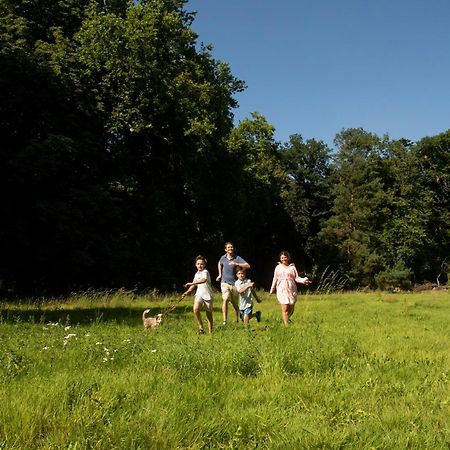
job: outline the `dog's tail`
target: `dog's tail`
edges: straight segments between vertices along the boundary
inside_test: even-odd
[[[147,309],[143,312],[142,317],[143,320],[146,319],[146,315],[150,312],[150,309]]]

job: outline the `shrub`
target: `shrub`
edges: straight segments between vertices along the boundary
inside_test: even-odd
[[[403,290],[407,290],[411,288],[412,284],[411,279],[412,274],[410,269],[403,266],[403,264],[398,264],[393,267],[378,273],[375,277],[375,281],[379,289],[386,290],[392,290],[396,288],[399,288]]]

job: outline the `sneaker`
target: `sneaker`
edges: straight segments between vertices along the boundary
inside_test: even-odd
[[[260,322],[261,318],[261,311],[256,311],[255,315],[257,322]]]
[[[199,328],[199,334],[204,334],[205,332],[203,328]]]
[[[226,320],[225,322],[224,320],[222,323],[222,326],[226,326],[227,324]]]

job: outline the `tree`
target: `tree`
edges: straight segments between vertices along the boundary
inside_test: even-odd
[[[89,109],[73,107],[78,103],[73,88],[57,75],[44,57],[41,49],[49,43],[36,38],[38,19],[52,20],[28,9],[34,2],[13,3],[2,1],[0,7],[3,13],[0,22],[0,55],[2,70],[0,76],[0,124],[2,143],[0,158],[1,198],[4,215],[0,228],[0,244],[2,248],[0,263],[0,277],[6,285],[29,290],[67,287],[69,281],[79,280],[82,273],[86,280],[92,265],[92,252],[88,250],[97,240],[92,231],[93,219],[101,225],[112,212],[104,175],[104,152],[99,139],[104,135],[95,116],[89,114]]]
[[[386,156],[383,161],[384,168],[383,173],[383,189],[386,195],[386,208],[388,212],[385,218],[380,235],[380,247],[379,251],[383,256],[385,269],[399,271],[406,268],[416,275],[419,280],[424,276],[424,270],[428,265],[427,256],[432,240],[428,232],[428,225],[431,215],[431,207],[432,191],[427,187],[420,170],[419,161],[411,148],[412,142],[402,139],[395,141],[390,141],[386,149]]]
[[[423,268],[423,273],[430,279],[435,279],[436,275],[440,273],[442,264],[450,254],[450,130],[436,136],[423,138],[413,147],[412,151],[418,163],[422,184],[431,197],[424,212],[429,218],[426,231],[428,236],[427,263]]]
[[[150,284],[168,284],[168,280],[162,283],[175,259],[190,260],[193,248],[209,249],[219,238],[215,225],[223,215],[220,206],[223,193],[221,180],[222,166],[226,165],[225,141],[232,126],[231,110],[236,104],[232,95],[243,87],[243,83],[233,77],[227,65],[212,59],[208,48],[195,49],[196,36],[190,27],[194,15],[183,10],[183,1],[164,2],[148,1],[129,8],[125,16],[118,16],[92,7],[77,37],[80,44],[79,56],[82,64],[86,69],[86,77],[97,81],[97,103],[104,116],[109,136],[108,149],[120,171],[117,175],[121,191],[128,193],[125,204],[136,228],[129,230],[129,238],[142,257],[141,263],[148,273],[147,280]],[[161,254],[161,258],[156,264],[151,255],[155,252]],[[174,267],[170,277],[179,276]],[[218,180],[212,187],[210,179]]]
[[[236,236],[238,241],[246,244],[243,252],[250,262],[257,261],[253,266],[259,266],[258,272],[254,275],[261,280],[267,280],[270,276],[279,251],[295,242],[293,235],[294,228],[291,219],[286,213],[281,195],[283,187],[287,181],[278,144],[274,139],[274,127],[268,123],[264,116],[258,113],[252,113],[251,118],[244,119],[237,125],[230,135],[228,148],[234,163],[228,186],[231,186],[234,192],[232,205],[226,221],[225,229],[228,235]]]
[[[227,166],[226,140],[232,127],[233,94],[245,86],[233,77],[227,65],[212,58],[208,46],[196,50],[196,36],[191,27],[194,15],[184,10],[184,1],[142,1],[138,4],[124,0],[74,2],[69,0],[44,3],[41,11],[29,0],[14,3],[1,0],[0,38],[2,63],[0,124],[5,144],[0,163],[2,190],[8,219],[0,225],[0,239],[3,249],[0,277],[18,289],[65,289],[82,286],[132,286],[137,283],[171,289],[196,248],[212,248],[220,237],[213,220],[220,220],[222,166]],[[219,180],[211,189],[211,179]]]
[[[375,135],[359,128],[345,130],[336,136],[335,142],[339,149],[334,162],[335,171],[332,181],[334,185],[332,215],[324,224],[319,235],[329,250],[331,256],[335,250],[336,259],[332,262],[345,271],[351,283],[355,285],[368,285],[373,283],[373,275],[379,271],[382,266],[382,259],[379,253],[379,233],[387,213],[385,208],[386,198],[383,190],[382,167],[382,158],[387,143]]]
[[[316,265],[319,261],[320,245],[317,238],[322,223],[328,218],[332,203],[330,177],[332,172],[330,151],[324,142],[311,139],[305,142],[301,136],[297,134],[291,136],[288,144],[284,145],[281,151],[287,178],[282,195],[286,209],[294,224],[300,241],[307,255]]]

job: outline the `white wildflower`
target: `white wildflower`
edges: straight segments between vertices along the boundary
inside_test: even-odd
[[[65,326],[64,330],[67,331],[72,327],[70,326]]]

